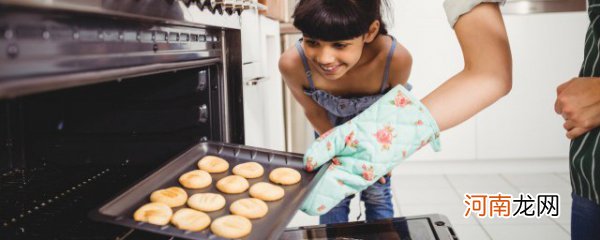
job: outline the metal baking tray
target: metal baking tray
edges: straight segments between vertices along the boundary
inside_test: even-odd
[[[298,170],[302,176],[301,181],[297,184],[289,186],[282,186],[286,192],[284,198],[273,202],[267,202],[269,209],[268,214],[263,218],[252,220],[252,232],[243,239],[277,239],[281,234],[302,203],[305,198],[326,170],[326,166],[321,168],[317,171],[310,173],[303,170],[302,155],[250,147],[241,145],[212,142],[202,142],[186,151],[173,159],[145,178],[89,214],[92,219],[155,233],[186,239],[223,239],[211,233],[208,227],[200,232],[193,232],[178,229],[172,225],[161,226],[133,221],[133,212],[146,203],[150,202],[149,197],[153,191],[172,186],[182,187],[177,180],[184,173],[198,168],[197,163],[203,156],[208,155],[218,156],[230,162],[230,169],[226,173],[211,174],[213,181],[210,187],[197,190],[185,189],[190,197],[194,193],[209,192],[221,193],[214,186],[219,179],[232,174],[231,169],[238,164],[250,161],[254,161],[261,164],[265,169],[265,173],[262,177],[248,180],[251,185],[257,182],[269,182],[268,176],[271,171],[278,167],[289,167]],[[228,194],[220,193],[226,198],[226,206],[218,211],[207,213],[213,220],[221,216],[230,214],[229,207],[232,202],[238,199],[250,197],[248,191],[238,194]],[[173,208],[174,212],[182,207]]]

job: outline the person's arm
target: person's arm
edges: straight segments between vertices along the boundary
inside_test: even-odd
[[[320,215],[327,212],[347,196],[361,191],[374,183],[375,179],[383,176],[414,153],[426,145],[431,145],[435,151],[440,151],[439,133],[440,129],[447,129],[467,119],[508,93],[511,87],[511,58],[506,33],[497,4],[480,4],[459,19],[455,27],[464,55],[465,69],[450,79],[430,94],[421,102],[403,87],[398,86],[392,89],[366,110],[345,124],[338,126],[326,136],[314,142],[304,155],[303,162],[307,171],[313,171],[327,162],[333,161],[301,206],[301,210],[311,215]]]
[[[512,62],[510,49],[505,28],[498,4],[494,3],[481,3],[465,14],[460,17],[454,26],[464,57],[464,69],[441,85],[422,100],[423,104],[428,108],[442,131],[463,122],[490,105],[509,92],[512,86]]]
[[[555,104],[555,111],[563,117],[565,121],[563,126],[567,131],[566,135],[569,139],[573,139],[599,126],[600,126],[600,78],[596,77],[588,77],[584,78],[575,78],[560,85],[557,89],[557,98]]]
[[[309,97],[304,94],[302,85],[303,79],[299,75],[304,76],[304,71],[297,71],[298,63],[296,60],[294,55],[288,51],[282,55],[279,61],[279,69],[285,82],[296,101],[303,107],[305,115],[315,130],[320,134],[322,134],[334,127],[329,121],[326,110],[321,107]]]

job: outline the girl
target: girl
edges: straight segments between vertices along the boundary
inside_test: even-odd
[[[411,58],[408,52],[387,34],[380,12],[381,0],[300,0],[294,13],[294,25],[303,32],[303,38],[296,47],[286,50],[281,57],[279,64],[282,75],[295,98],[304,108],[306,116],[318,133],[322,133],[352,118],[370,106],[389,88],[399,84],[406,84],[410,72]],[[505,0],[445,0],[444,5],[450,25],[454,28],[464,57],[464,68],[419,102],[426,108],[441,131],[445,130],[465,121],[509,92],[512,85],[512,61],[506,32],[498,4],[485,2],[501,2]],[[389,178],[385,184],[374,183],[360,194],[367,208],[367,220],[393,217],[389,191]],[[325,189],[314,189],[313,193],[341,202],[321,217],[321,223],[327,223],[347,221],[349,199],[340,197]],[[305,161],[310,160],[322,164],[338,154],[340,150],[325,151],[321,144],[332,142],[345,142],[342,136],[333,134],[314,144],[306,151],[319,159],[305,156]],[[377,152],[367,147],[353,148],[366,150],[357,160],[372,161]],[[403,114],[403,109],[392,112],[379,112],[380,115]],[[368,127],[352,122],[355,129],[364,129]],[[367,179],[373,176],[362,176]]]
[[[306,117],[320,135],[321,134],[349,120],[367,108],[393,86],[400,84],[406,85],[410,72],[412,60],[408,51],[387,33],[386,25],[382,20],[380,9],[382,4],[380,0],[347,0],[343,1],[325,0],[300,0],[294,12],[294,26],[302,31],[303,37],[294,47],[286,50],[281,57],[279,64],[283,77],[296,100],[303,106]],[[389,175],[361,193],[361,199],[366,204],[366,220],[373,220],[393,217]],[[320,224],[348,222],[349,202],[355,196],[349,196],[329,212],[320,217]],[[386,0],[382,3],[387,6]]]

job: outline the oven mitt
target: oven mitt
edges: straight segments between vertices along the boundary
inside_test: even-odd
[[[310,147],[304,155],[304,165],[307,171],[312,171],[331,160],[327,170],[302,204],[301,210],[310,215],[321,215],[326,213],[346,197],[364,190],[390,171],[402,161],[430,142],[435,151],[439,151],[439,129],[434,119],[425,106],[402,86],[398,85],[392,89],[366,110],[351,120],[321,135]]]

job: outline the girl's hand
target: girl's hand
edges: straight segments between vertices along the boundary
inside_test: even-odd
[[[380,182],[378,183],[385,184],[386,184],[387,181],[386,181],[385,177],[391,177],[391,173],[390,171],[387,175],[386,173],[386,176],[382,177],[378,180]]]

